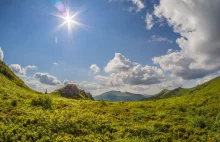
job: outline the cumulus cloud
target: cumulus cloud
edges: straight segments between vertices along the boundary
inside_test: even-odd
[[[39,82],[36,78],[28,76],[20,76],[20,77],[27,85],[33,89],[44,93],[47,89],[48,92],[51,92],[59,88],[63,87],[61,84],[57,85],[50,85]]]
[[[162,56],[158,57],[154,57],[153,60],[153,61],[155,64],[159,64],[161,68],[165,71],[167,71],[171,72],[172,75],[177,77],[181,77],[188,80],[193,79],[204,77],[206,75],[211,72],[210,69],[202,69],[204,70],[198,69],[194,69],[190,68],[190,64],[195,61],[187,55],[181,52],[175,52]]]
[[[4,55],[3,51],[2,50],[0,46],[0,60],[3,61]]]
[[[94,74],[98,74],[100,71],[100,69],[96,64],[92,64],[90,67],[90,68],[93,73]]]
[[[105,72],[109,73],[112,72],[118,72],[127,71],[131,68],[133,67],[133,63],[127,59],[121,54],[119,53],[115,53],[115,57],[111,60],[110,61],[105,68]]]
[[[168,38],[156,35],[154,35],[150,37],[152,38],[147,42],[162,42],[173,43],[173,41],[168,39]]]
[[[111,60],[109,62],[105,68],[106,73],[110,73],[109,76],[95,76],[95,78],[106,84],[110,86],[116,86],[124,84],[135,85],[147,85],[160,83],[163,78],[164,78],[164,74],[162,70],[156,67],[146,66],[144,66],[144,67],[137,63],[131,61],[123,56],[123,55],[119,53],[115,53],[115,57]]]
[[[219,24],[220,18],[218,14],[220,11],[219,7],[220,1],[216,0],[205,1],[203,0],[194,0],[196,1],[188,0],[169,0],[169,2],[166,0],[160,0],[159,5],[155,6],[154,14],[160,19],[162,18],[166,19],[169,25],[173,27],[175,33],[179,33],[181,37],[177,39],[177,43],[181,49],[180,52],[171,53],[163,56],[154,58],[153,61],[161,66],[162,69],[170,71],[174,75],[182,77],[184,79],[194,79],[203,77],[206,75],[220,70],[220,41]]]
[[[11,64],[9,67],[13,72],[19,75],[25,75],[26,71],[25,68],[22,68],[21,65],[17,64]]]
[[[25,75],[28,69],[29,70],[36,69],[37,67],[38,66],[32,65],[27,65],[27,66],[23,68],[21,65],[17,64],[11,64],[9,67],[12,71],[18,75]]]
[[[153,15],[148,12],[147,11],[146,20],[145,18],[146,25],[146,29],[151,30],[154,25],[153,19]]]
[[[62,83],[56,78],[56,77],[51,75],[47,73],[36,72],[34,75],[34,78],[38,79],[40,82],[45,84],[52,85],[58,85]]]

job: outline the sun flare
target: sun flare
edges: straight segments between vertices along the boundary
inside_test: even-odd
[[[70,24],[71,22],[71,17],[68,15],[65,17],[66,23]]]
[[[76,26],[75,25],[82,28],[87,29],[86,27],[87,26],[77,21],[76,18],[81,12],[79,11],[77,11],[71,15],[69,10],[66,10],[66,13],[61,15],[62,14],[52,14],[55,16],[64,20],[63,23],[62,23],[55,28],[58,29],[64,26],[65,25],[69,26],[68,27],[68,31],[70,32],[72,31],[72,27]]]

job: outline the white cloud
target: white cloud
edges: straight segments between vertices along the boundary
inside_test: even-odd
[[[177,43],[182,51],[173,53],[152,59],[157,63],[165,70],[172,72],[173,75],[182,77],[184,79],[194,79],[203,77],[206,75],[220,70],[220,39],[219,26],[220,18],[218,14],[220,11],[219,7],[220,1],[216,0],[211,0],[207,1],[203,0],[194,0],[196,1],[188,0],[169,0],[169,2],[166,0],[160,0],[160,4],[155,7],[154,14],[159,18],[165,18],[170,26],[172,26],[175,32],[179,33],[182,36],[176,40]]]
[[[9,67],[12,71],[18,75],[25,75],[27,71],[28,70],[32,70],[37,68],[37,66],[33,65],[27,65],[24,69],[21,65],[17,64],[11,64]]]
[[[186,80],[200,78],[210,73],[210,69],[202,69],[204,70],[198,69],[194,69],[190,68],[190,64],[194,62],[195,61],[191,58],[190,58],[185,54],[181,52],[175,52],[162,56],[158,57],[154,57],[153,60],[153,61],[155,64],[159,64],[161,68],[165,71],[167,71],[171,72],[173,76],[180,77],[184,78],[182,79],[188,79]]]
[[[29,65],[25,67],[26,71],[28,69],[37,69],[37,66],[33,65]]]
[[[100,69],[96,64],[92,64],[90,67],[90,68],[93,73],[94,74],[98,74],[100,71]]]
[[[106,73],[110,73],[109,76],[95,76],[96,79],[109,86],[116,86],[125,84],[134,85],[147,85],[160,83],[163,78],[165,77],[163,71],[160,69],[156,67],[146,66],[144,67],[137,63],[132,62],[128,59],[123,56],[123,55],[119,53],[115,53],[115,57],[109,62],[105,68]]]
[[[136,12],[140,12],[141,10],[145,8],[145,6],[143,2],[141,1],[143,0],[108,0],[109,4],[111,2],[117,1],[122,2],[132,2],[132,3],[134,6],[129,7],[129,11],[137,10],[136,11]]]
[[[112,72],[118,72],[127,71],[131,68],[133,67],[133,63],[127,59],[121,54],[119,53],[115,53],[115,57],[109,62],[105,68],[105,72],[109,73]]]
[[[53,62],[53,65],[58,65],[58,63],[57,62]]]
[[[150,37],[152,38],[147,42],[162,42],[173,43],[173,41],[168,39],[168,38],[156,35],[154,35]]]
[[[3,61],[4,55],[3,51],[2,50],[0,46],[0,60]]]
[[[64,86],[60,85],[62,84],[56,85],[50,85],[39,82],[36,78],[27,76],[19,76],[27,85],[35,90],[39,91],[44,93],[47,89],[48,92],[51,92]]]
[[[24,67],[23,69],[19,64],[11,64],[9,67],[13,72],[19,75],[25,75],[26,71]]]
[[[154,25],[153,19],[153,15],[148,12],[147,11],[146,20],[145,18],[146,25],[146,29],[151,30]]]
[[[141,11],[145,6],[144,5],[142,1],[140,0],[132,0],[132,3],[137,6],[137,12]]]
[[[173,52],[173,50],[172,49],[168,49],[167,54],[169,54]]]
[[[37,79],[42,83],[50,85],[58,85],[62,83],[56,78],[56,77],[51,75],[47,73],[36,72],[33,77]]]

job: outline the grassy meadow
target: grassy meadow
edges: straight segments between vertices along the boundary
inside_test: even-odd
[[[102,101],[66,99],[57,95],[49,94],[43,94],[33,91],[25,86],[17,84],[17,80],[12,80],[0,72],[0,142],[14,142],[18,141],[25,142],[68,142],[72,141],[77,142],[102,142],[106,141],[125,142],[129,142],[178,141],[208,141],[213,142],[220,141],[220,77],[219,77],[200,86],[193,88],[184,95],[178,97],[174,97],[163,99],[138,102],[112,102]]]

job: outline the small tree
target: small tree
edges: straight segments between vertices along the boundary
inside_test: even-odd
[[[49,94],[47,92],[47,90],[46,88],[45,94]]]

